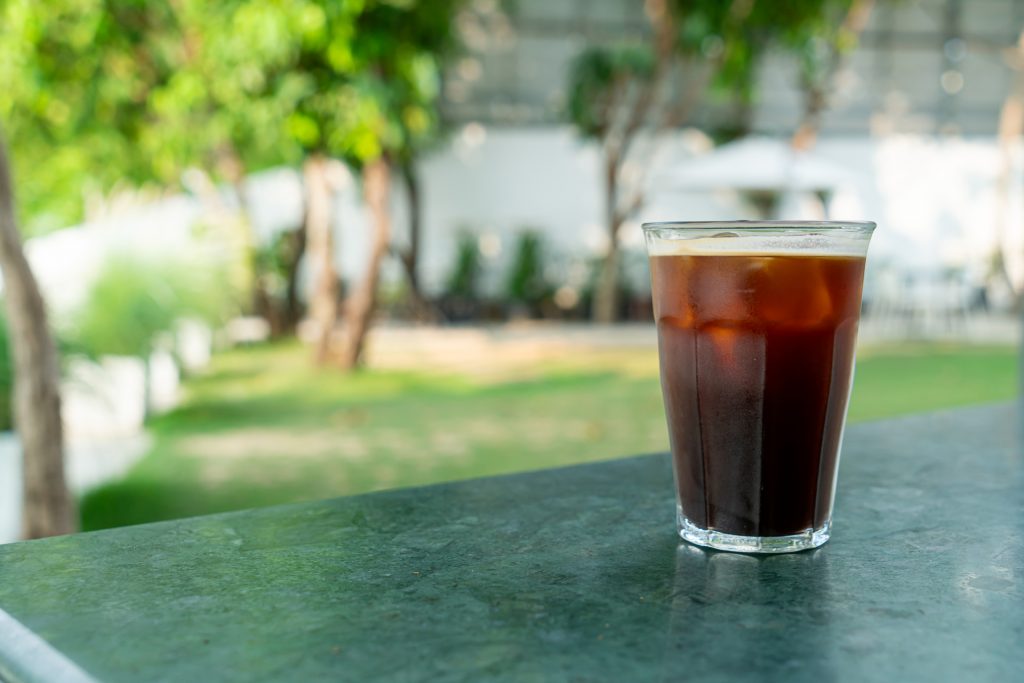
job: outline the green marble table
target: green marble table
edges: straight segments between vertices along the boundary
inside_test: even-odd
[[[1012,681],[1024,674],[1024,465],[1017,406],[999,405],[858,425],[847,432],[832,542],[803,554],[759,557],[709,552],[675,542],[669,460],[662,454],[569,468],[141,526],[0,547],[0,677],[13,681],[626,681]]]

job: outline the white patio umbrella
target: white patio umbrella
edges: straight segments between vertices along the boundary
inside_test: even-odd
[[[798,151],[792,148],[788,140],[759,137],[753,137],[722,145],[703,155],[686,160],[666,169],[654,180],[656,189],[693,190],[726,189],[761,191],[781,191],[829,192],[854,181],[854,176],[845,167],[812,151]]]
[[[730,190],[746,195],[749,200],[769,200],[759,210],[771,212],[770,218],[824,218],[825,207],[819,199],[827,203],[837,189],[855,186],[855,176],[843,166],[815,153],[794,150],[787,140],[754,136],[723,145],[703,155],[679,162],[658,173],[651,181],[652,210],[644,215],[662,213],[661,206],[680,206],[683,202],[680,194],[718,190]]]

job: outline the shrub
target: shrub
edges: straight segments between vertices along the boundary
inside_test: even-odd
[[[481,270],[479,250],[476,237],[471,233],[465,231],[460,233],[457,239],[455,263],[446,283],[445,293],[447,296],[475,300],[479,298],[479,278]]]
[[[146,358],[151,352],[158,336],[171,330],[178,319],[185,317],[199,317],[211,322],[218,322],[224,318],[231,302],[230,288],[226,287],[215,269],[164,262],[156,262],[120,254],[110,259],[94,282],[69,332],[71,349],[91,355],[126,355]]]
[[[506,285],[505,294],[509,302],[525,306],[533,313],[537,312],[546,299],[550,298],[553,290],[544,273],[544,245],[540,236],[536,231],[528,230],[520,233]]]

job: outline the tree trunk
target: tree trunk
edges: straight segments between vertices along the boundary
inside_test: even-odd
[[[821,120],[827,104],[825,92],[820,84],[808,84],[805,88],[805,101],[802,119],[791,139],[791,147],[798,151],[809,151],[816,145],[821,125]]]
[[[321,155],[314,155],[308,158],[304,166],[304,172],[307,198],[306,227],[308,247],[315,272],[313,289],[310,299],[310,313],[317,326],[317,336],[314,357],[317,364],[324,364],[330,355],[333,331],[337,320],[339,299],[338,276],[334,261],[334,248],[331,221],[331,189],[327,175],[327,159]]]
[[[287,264],[287,276],[285,302],[282,314],[285,333],[294,333],[296,327],[302,316],[302,308],[299,293],[299,268],[306,251],[308,238],[305,226],[307,222],[304,215],[303,225],[289,235],[291,242]]]
[[[618,240],[620,228],[643,202],[643,190],[639,182],[629,206],[620,206],[618,174],[622,164],[628,160],[631,148],[638,135],[649,121],[650,112],[657,102],[659,92],[671,70],[674,41],[676,37],[676,23],[666,0],[646,0],[644,4],[645,13],[654,33],[655,64],[653,73],[648,80],[640,85],[639,91],[627,107],[625,122],[620,126],[609,126],[609,132],[604,141],[605,164],[604,173],[606,212],[606,225],[608,241],[594,293],[593,316],[598,323],[613,323],[619,318],[619,265],[620,251]],[[675,119],[669,116],[666,121]]]
[[[594,304],[594,317],[596,322],[607,324],[614,323],[618,318],[620,305],[619,296],[619,266],[620,250],[617,243],[613,238],[603,259],[598,279],[596,284]]]
[[[423,299],[419,284],[418,269],[422,223],[422,215],[421,196],[418,177],[413,163],[409,161],[401,164],[401,173],[408,201],[409,219],[409,249],[401,255],[401,260],[406,273],[411,297],[415,305],[419,307]]]
[[[13,188],[4,140],[0,132],[0,257],[14,366],[14,401],[15,424],[22,444],[24,493],[22,534],[26,538],[37,538],[74,532],[76,526],[76,511],[65,482],[58,364],[56,348],[48,327],[44,302],[23,251],[19,232],[15,220]]]
[[[345,345],[341,358],[342,368],[351,371],[361,363],[366,337],[376,308],[378,283],[382,262],[387,250],[390,237],[390,215],[388,203],[390,190],[390,168],[386,158],[379,158],[366,166],[363,173],[364,199],[370,211],[373,228],[373,240],[367,268],[359,287],[355,290],[346,305],[346,328]]]
[[[234,147],[229,147],[220,154],[219,165],[221,174],[228,180],[235,194],[238,207],[238,220],[240,221],[244,237],[245,262],[249,273],[250,282],[249,301],[253,314],[264,318],[269,324],[272,337],[280,337],[283,333],[282,320],[266,287],[266,274],[261,264],[259,245],[255,235],[247,190],[245,186],[245,166]]]
[[[619,161],[613,156],[608,156],[605,165],[605,175],[606,227],[608,231],[608,243],[602,260],[600,272],[595,286],[593,306],[593,315],[596,322],[607,324],[615,322],[618,316],[619,302],[619,263],[618,231],[621,222],[617,208],[618,200],[618,173]]]
[[[831,59],[821,78],[814,79],[806,78],[803,84],[804,100],[802,119],[791,139],[791,146],[797,151],[807,151],[815,146],[820,131],[823,114],[828,107],[831,81],[842,66],[846,52],[840,47],[839,42],[852,44],[865,29],[876,0],[853,0],[842,22],[838,27],[834,42],[831,46]]]
[[[1024,287],[1015,287],[1006,262],[1006,238],[1009,226],[1009,207],[1011,199],[1011,182],[1014,152],[1024,132],[1024,31],[1022,31],[1014,48],[1006,52],[1006,60],[1012,71],[1011,88],[1001,109],[998,132],[1000,152],[1000,169],[997,185],[995,252],[993,256],[993,272],[989,275],[1001,281],[1013,297],[1018,316],[1020,328],[1024,329]],[[1018,392],[1024,392],[1024,339],[1018,345]]]
[[[1016,297],[1016,305],[1020,305],[1020,294],[1014,284],[1007,267],[1006,248],[1006,237],[1008,230],[1011,196],[1011,181],[1015,148],[1024,133],[1024,32],[1020,33],[1017,44],[1009,54],[1007,60],[1012,70],[1011,88],[1001,108],[998,130],[998,136],[1000,155],[1000,166],[996,189],[995,242],[991,275],[1001,282]]]

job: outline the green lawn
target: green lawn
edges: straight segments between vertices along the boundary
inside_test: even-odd
[[[349,377],[309,367],[306,351],[292,344],[231,351],[217,356],[210,372],[187,383],[188,398],[180,408],[153,421],[154,449],[121,480],[93,491],[82,500],[82,526],[86,530],[236,509],[567,464],[666,449],[667,444],[654,353],[637,351],[574,353],[570,360],[546,362],[513,380],[396,372],[366,372]],[[878,348],[860,355],[850,417],[854,421],[1011,398],[1016,388],[1016,355],[1011,348],[919,346]]]

